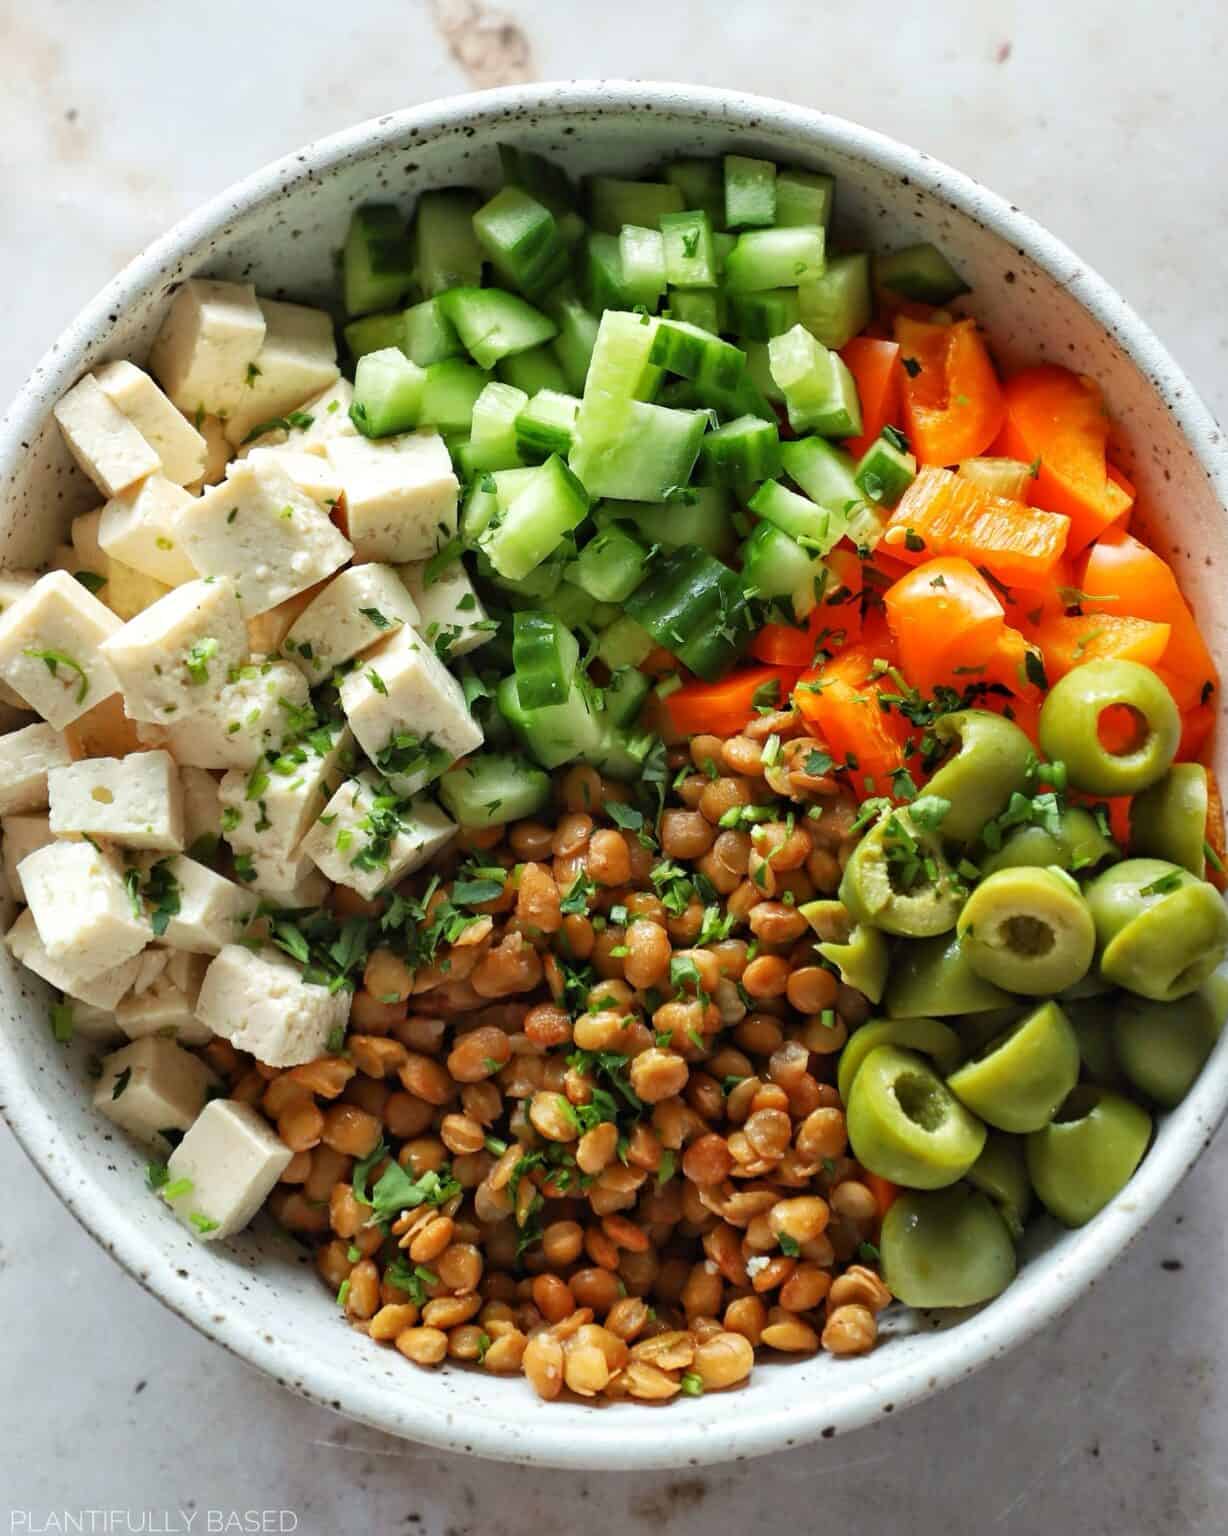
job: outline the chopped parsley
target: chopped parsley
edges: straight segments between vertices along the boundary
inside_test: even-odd
[[[359,612],[373,624],[375,628],[382,631],[391,627],[391,621],[376,607],[361,608]]]
[[[208,680],[208,663],[218,652],[219,644],[216,638],[204,637],[193,644],[189,649],[185,658],[185,665],[191,685],[203,685]]]
[[[74,573],[75,579],[92,594],[97,594],[106,583],[106,578],[92,571],[83,569]]]
[[[62,651],[48,648],[27,648],[22,651],[25,656],[42,661],[53,678],[58,677],[58,668],[63,667],[78,676],[79,682],[75,698],[77,703],[84,702],[89,690],[89,678],[85,670],[77,660]]]
[[[1174,869],[1146,885],[1139,887],[1138,894],[1142,896],[1156,896],[1169,894],[1181,887],[1184,882],[1184,871]]]

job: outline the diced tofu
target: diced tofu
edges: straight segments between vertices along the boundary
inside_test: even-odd
[[[248,372],[265,342],[266,322],[252,285],[197,278],[186,280],[178,290],[151,349],[148,366],[176,406],[191,417],[198,411],[222,417],[237,409],[248,386]]]
[[[80,976],[70,961],[55,962],[47,955],[32,915],[28,909],[20,914],[6,936],[5,942],[16,959],[52,986],[72,997],[101,1010],[113,1013],[118,1003],[131,988],[140,964],[140,956],[135,956],[87,980]]]
[[[182,487],[162,474],[153,474],[122,494],[108,501],[102,510],[98,536],[100,548],[109,556],[166,585],[172,586],[194,579],[197,573],[183,548],[179,528],[180,515],[193,499]]]
[[[348,533],[357,558],[395,563],[427,559],[456,535],[458,484],[445,442],[435,429],[431,428],[375,441],[359,436],[335,438],[328,443],[328,458],[344,487]]]
[[[121,757],[150,748],[163,748],[166,744],[165,733],[160,726],[134,721],[125,712],[122,694],[112,695],[65,728],[64,735],[72,760],[98,756]]]
[[[299,490],[327,512],[337,505],[343,492],[343,487],[336,472],[324,456],[285,446],[254,447],[244,456],[244,460],[259,465],[269,463],[276,465],[284,471]]]
[[[184,487],[193,495],[197,495],[205,488],[219,483],[223,478],[232,453],[231,447],[226,437],[224,423],[218,416],[206,414],[200,417],[199,430],[206,444],[206,456],[201,476]]]
[[[72,760],[64,736],[47,725],[38,722],[0,737],[0,815],[44,809],[48,804],[48,771],[67,764]]]
[[[296,619],[323,589],[326,584],[321,581],[270,610],[247,619],[249,646],[253,656],[275,656],[281,651],[285,638]]]
[[[292,1153],[255,1109],[246,1104],[216,1099],[206,1106],[168,1160],[168,1188],[173,1189],[183,1180],[191,1181],[191,1191],[167,1200],[177,1216],[208,1242],[230,1237],[248,1225],[287,1168]]]
[[[245,619],[268,610],[327,577],[350,559],[353,550],[319,506],[299,489],[279,465],[266,461],[235,461],[223,483],[207,491],[183,513],[180,525],[189,556],[200,573],[228,581],[237,593]]]
[[[345,1029],[350,1004],[348,993],[305,981],[296,962],[272,949],[254,951],[240,945],[229,945],[209,964],[197,1004],[197,1017],[215,1032],[270,1066],[288,1067],[311,1061],[324,1054],[332,1031]]]
[[[321,456],[326,455],[328,442],[336,438],[357,436],[358,432],[349,414],[353,399],[353,385],[344,378],[339,378],[328,389],[302,406],[303,413],[312,417],[311,424],[305,428],[292,430],[287,439],[289,446]]]
[[[216,954],[228,943],[235,942],[254,913],[257,903],[244,888],[184,854],[161,859],[156,855],[145,855],[137,861],[146,880],[157,867],[162,872],[151,877],[174,893],[167,905],[178,903],[178,910],[167,916],[164,930],[155,941],[172,949],[208,955]]]
[[[203,954],[175,951],[160,974],[144,990],[132,992],[120,1001],[115,1012],[115,1023],[130,1040],[153,1035],[168,1035],[189,1046],[204,1044],[212,1037],[212,1032],[195,1017],[195,1007],[209,958]]]
[[[217,850],[221,835],[221,810],[217,779],[206,769],[181,762],[177,759],[183,797],[185,846],[190,856],[197,859],[210,859]]]
[[[308,684],[298,669],[286,661],[251,662],[231,674],[192,715],[167,726],[167,745],[178,764],[210,769],[250,769],[269,751],[279,752],[286,741],[299,731],[308,703]]]
[[[71,542],[77,557],[78,569],[90,571],[105,579],[107,559],[100,542],[100,534],[103,508],[99,507],[87,513],[79,514],[73,519],[69,529]]]
[[[300,845],[294,852],[287,856],[239,855],[236,859],[236,866],[242,859],[246,888],[254,895],[280,908],[289,909],[309,909],[321,906],[328,894],[329,883]]]
[[[170,584],[158,580],[111,556],[107,570],[107,585],[101,590],[108,608],[124,622],[145,610],[171,590]]]
[[[292,744],[273,764],[260,763],[249,773],[232,769],[224,775],[218,792],[223,809],[224,836],[235,851],[265,858],[286,858],[297,849],[309,826],[317,819],[320,809],[346,775],[354,755],[349,731],[342,728],[313,732]]]
[[[176,587],[126,624],[101,647],[121,684],[126,712],[134,719],[169,725],[204,708],[227,676],[246,659],[247,633],[237,600],[228,582],[198,578]]]
[[[199,479],[204,470],[207,450],[205,439],[173,404],[148,374],[128,361],[113,361],[96,369],[94,376],[106,396],[137,429],[158,455],[163,475],[181,487]]]
[[[119,682],[101,650],[103,642],[120,629],[119,619],[73,577],[62,571],[52,571],[42,577],[16,602],[0,616],[0,677],[52,726],[60,730],[119,688]]]
[[[127,847],[180,853],[184,846],[183,796],[175,763],[166,751],[156,750],[114,758],[95,758],[51,769],[48,776],[51,827],[57,836],[76,833],[107,839]]]
[[[20,878],[45,951],[54,963],[71,964],[76,975],[86,981],[142,952],[152,935],[140,903],[131,897],[117,861],[86,840],[57,840],[29,854],[19,867]]]
[[[72,1035],[103,1045],[114,1045],[124,1041],[125,1034],[118,1022],[113,1011],[100,1009],[75,999],[69,999],[67,1005],[71,1009]]]
[[[26,814],[0,816],[0,836],[2,840],[3,873],[10,892],[19,901],[25,901],[24,889],[19,872],[19,865],[29,855],[53,842],[54,836],[50,829],[48,817],[44,814]]]
[[[401,804],[387,792],[374,774],[365,773],[341,786],[303,841],[302,848],[331,881],[348,886],[369,899],[425,863],[451,839],[457,829],[439,807],[426,800]]]
[[[446,769],[450,763],[481,746],[483,733],[471,716],[459,683],[413,630],[404,626],[385,641],[340,682],[341,703],[358,743],[402,796],[411,795]]]
[[[429,646],[445,661],[465,654],[489,641],[496,626],[490,621],[461,560],[457,559],[446,566],[428,586],[425,578],[426,562],[403,565],[398,568],[398,573],[419,611],[419,620],[415,627]]]
[[[324,311],[296,304],[260,299],[258,303],[267,327],[262,347],[245,374],[245,387],[227,414],[226,433],[232,445],[238,446],[258,425],[297,409],[335,383],[339,377],[332,320]]]
[[[69,390],[54,408],[53,413],[73,458],[104,495],[114,496],[160,468],[158,453],[104,391],[95,377],[90,373]]]
[[[133,996],[143,996],[157,984],[166,972],[171,954],[170,950],[151,946],[142,951],[138,959],[138,968],[128,995]]]
[[[215,1077],[201,1059],[169,1039],[153,1036],[135,1041],[102,1058],[102,1070],[94,1096],[94,1107],[145,1145],[161,1150],[169,1145],[164,1130],[187,1131],[203,1109]]]
[[[284,640],[284,648],[312,681],[319,681],[329,671],[374,646],[400,625],[416,625],[419,611],[396,572],[389,566],[369,563],[349,567],[332,579],[295,620]]]

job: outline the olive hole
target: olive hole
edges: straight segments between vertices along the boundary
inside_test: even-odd
[[[1000,927],[999,931],[1006,947],[1017,955],[1040,957],[1047,955],[1053,948],[1056,941],[1052,927],[1041,919],[1028,915],[1016,915],[1007,919]]]
[[[947,1117],[947,1108],[942,1085],[935,1080],[919,1073],[903,1073],[894,1081],[893,1090],[901,1109],[908,1119],[926,1131],[933,1132],[939,1129]]]
[[[1150,725],[1145,715],[1131,704],[1116,703],[1110,705],[1099,714],[1097,721],[1097,734],[1101,745],[1111,756],[1122,757],[1135,755],[1143,750],[1151,734]]]

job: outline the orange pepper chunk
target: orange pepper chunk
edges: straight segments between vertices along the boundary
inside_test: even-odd
[[[919,462],[924,465],[949,465],[983,454],[998,435],[1004,418],[1003,394],[992,363],[974,320],[967,319],[943,326],[898,315],[895,321],[895,338],[900,347],[902,405],[906,432]]]
[[[822,598],[811,612],[804,626],[769,623],[760,629],[751,642],[750,653],[755,659],[771,664],[801,669],[811,666],[817,650],[821,648],[833,652],[861,638],[860,598],[863,586],[862,562],[850,548],[836,548],[824,560],[831,573]]]
[[[797,676],[797,670],[773,666],[739,668],[714,684],[696,680],[685,684],[667,697],[665,707],[670,724],[679,736],[708,733],[724,736],[736,734],[755,714],[759,699],[770,705],[778,701],[778,707],[785,707]]]
[[[1182,732],[1175,758],[1178,762],[1200,761],[1215,726],[1216,710],[1211,703],[1194,707],[1181,715]]]
[[[990,586],[972,564],[958,556],[933,559],[905,574],[883,595],[887,621],[896,640],[901,669],[910,684],[928,695],[940,684],[959,686],[961,680],[983,669],[996,649],[1004,626],[1004,608]]]
[[[948,470],[928,465],[920,471],[897,505],[879,544],[887,554],[911,564],[940,555],[959,555],[988,570],[1005,585],[1036,584],[1055,569],[1064,549],[1070,521],[1064,515],[1033,509],[1024,504],[987,493]]]
[[[864,644],[846,648],[821,666],[800,676],[792,698],[804,718],[816,727],[837,762],[856,764],[851,774],[861,793],[883,794],[890,790],[890,775],[904,765],[908,725],[895,710],[884,710],[879,703],[879,693],[896,691],[889,679],[873,675],[881,653]]]
[[[861,436],[846,440],[843,447],[859,458],[880,434],[885,425],[901,426],[901,371],[899,367],[899,344],[862,335],[851,339],[839,353],[853,376],[862,410],[863,430]]]
[[[1081,663],[1100,658],[1126,659],[1154,668],[1165,654],[1171,632],[1170,624],[1106,613],[1047,617],[1033,629],[1032,635],[1042,652],[1049,681],[1054,682]]]

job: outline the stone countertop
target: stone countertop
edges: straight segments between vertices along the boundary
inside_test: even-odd
[[[141,0],[47,0],[38,8],[0,0],[0,54],[6,65],[0,141],[0,204],[8,210],[0,257],[8,300],[0,395],[7,398],[47,343],[102,282],[172,220],[243,173],[309,139],[397,106],[509,80],[603,75],[695,80],[795,99],[862,121],[961,166],[1038,217],[1119,287],[1164,338],[1218,414],[1228,405],[1222,251],[1228,212],[1222,94],[1228,15],[1207,0],[1166,7],[1095,0],[934,0],[887,17],[790,0],[768,7],[507,0],[501,12],[464,0],[369,0],[358,8],[307,0],[278,8],[218,0],[207,6],[154,6]],[[205,1341],[134,1286],[66,1216],[3,1129],[0,1168],[8,1209],[0,1234],[0,1295],[9,1321],[0,1350],[0,1510],[11,1531],[62,1530],[68,1514],[112,1510],[110,1531],[242,1530],[243,1511],[266,1512],[264,1530],[409,1532],[411,1536],[547,1536],[576,1529],[679,1532],[851,1528],[888,1533],[1222,1533],[1228,1526],[1228,1471],[1222,1455],[1228,1353],[1221,1280],[1228,1257],[1228,1143],[1220,1138],[1136,1247],[1061,1322],[1011,1357],[927,1404],[860,1434],[727,1471],[553,1475],[427,1453],[304,1404]]]

